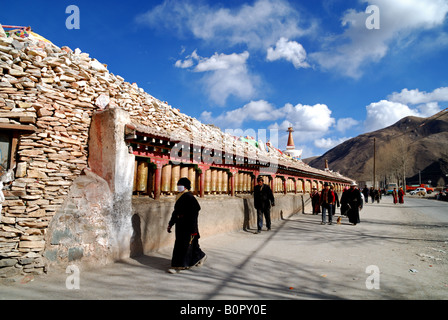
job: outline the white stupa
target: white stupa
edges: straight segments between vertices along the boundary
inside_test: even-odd
[[[283,153],[288,155],[292,157],[301,160],[302,150],[296,150],[295,147],[292,134],[294,131],[292,127],[289,127],[287,131],[288,132],[289,132],[288,142],[287,145],[286,150],[283,151]]]

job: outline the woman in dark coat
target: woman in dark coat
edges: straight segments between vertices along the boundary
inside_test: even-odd
[[[356,187],[356,183],[352,183],[349,189],[344,192],[341,198],[341,207],[348,208],[347,215],[350,223],[354,225],[360,222],[359,214],[359,210],[362,205],[362,200],[360,190]]]
[[[198,227],[198,215],[201,208],[198,202],[194,196],[189,190],[191,189],[191,182],[186,178],[181,178],[178,183],[178,191],[179,191],[171,218],[168,225],[167,230],[170,234],[172,226],[176,225],[175,233],[176,237],[172,256],[171,267],[168,271],[171,273],[175,273],[181,270],[200,265],[205,261],[206,257],[205,253],[200,248],[198,240],[200,237]]]

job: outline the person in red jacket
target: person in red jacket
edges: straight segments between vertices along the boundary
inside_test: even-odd
[[[333,191],[330,188],[329,184],[326,181],[324,184],[324,189],[322,190],[320,199],[322,210],[322,220],[321,224],[326,224],[326,216],[328,212],[328,224],[331,225],[332,223],[332,211],[333,207],[335,204],[335,195]]]

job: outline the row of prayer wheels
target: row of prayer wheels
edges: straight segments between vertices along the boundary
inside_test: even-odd
[[[274,178],[273,187],[273,192],[276,193],[282,193],[285,191],[284,178],[276,177]],[[286,192],[295,192],[295,183],[293,179],[286,179]],[[301,191],[301,182],[297,182],[297,192]]]
[[[191,192],[199,192],[199,176],[193,166],[168,164],[162,167],[161,185],[160,189],[162,193],[169,194],[177,192],[177,183],[180,178],[185,177],[191,181]],[[230,174],[225,170],[213,168],[204,171],[204,192],[207,194],[227,194],[231,192],[230,179]],[[136,160],[135,164],[134,181],[134,192],[141,194],[151,194],[154,190],[154,180],[153,176],[154,170],[151,164],[144,160]],[[235,193],[248,193],[253,192],[255,181],[254,175],[248,172],[241,172],[233,174]],[[286,180],[286,192],[295,192],[297,184],[297,192],[311,192],[311,184],[309,180],[305,182],[299,179],[297,182],[290,178]],[[285,191],[284,178],[274,177],[272,182],[273,192],[278,193],[282,193]],[[318,187],[318,183],[313,180],[312,186]],[[269,181],[264,182],[269,184]]]
[[[254,183],[253,176],[249,173],[240,172],[235,174],[234,177],[235,191],[240,193],[245,192],[252,192],[254,187]]]
[[[168,194],[177,192],[177,183],[180,178],[185,177],[191,181],[191,192],[199,191],[199,176],[193,166],[177,165],[169,164],[162,167],[160,191],[163,193]],[[208,194],[217,194],[222,193],[226,194],[231,192],[230,183],[230,174],[225,170],[211,168],[204,172],[204,192]],[[133,191],[142,194],[151,194],[154,190],[153,170],[150,164],[145,160],[136,160],[135,164],[134,181],[134,186]],[[253,192],[254,182],[253,174],[241,172],[234,175],[234,180],[235,192]]]

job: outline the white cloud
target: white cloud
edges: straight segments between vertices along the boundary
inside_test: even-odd
[[[331,126],[335,124],[335,119],[331,117],[331,111],[326,104],[317,104],[312,106],[299,104],[295,106],[291,104],[287,104],[281,109],[284,114],[285,121],[290,122],[293,126],[295,131],[308,132],[318,132],[323,133],[328,131]]]
[[[342,143],[351,138],[344,137],[343,138],[339,138],[335,139],[331,138],[323,138],[317,139],[314,141],[314,145],[319,148],[324,149],[330,149]]]
[[[184,36],[186,32],[191,33],[195,38],[216,43],[222,43],[226,45],[235,45],[244,44],[253,49],[265,49],[272,45],[282,36],[289,38],[298,37],[311,32],[314,28],[314,22],[308,22],[309,26],[305,27],[298,25],[304,20],[297,10],[284,0],[257,0],[252,4],[243,4],[238,7],[231,9],[185,0],[167,0],[145,13],[138,16],[137,21],[155,28],[175,30]]]
[[[270,47],[267,51],[267,61],[273,61],[281,59],[284,59],[292,63],[296,69],[303,68],[307,68],[311,66],[306,62],[307,55],[305,50],[301,44],[295,41],[290,41],[282,36],[277,42],[275,48]]]
[[[414,36],[422,31],[432,29],[442,25],[448,10],[448,0],[409,0],[403,1],[378,0],[372,1],[360,1],[361,3],[374,4],[380,9],[380,29],[366,29],[366,20],[370,15],[363,11],[359,12],[352,9],[346,12],[342,18],[342,25],[346,27],[342,35],[334,36],[324,43],[322,51],[309,54],[309,57],[315,60],[325,69],[336,70],[350,77],[358,78],[362,75],[361,66],[367,62],[377,62],[385,56],[391,46],[397,43],[408,43],[410,35]]]
[[[175,64],[176,67],[186,69],[184,68],[189,68],[194,65],[194,61],[196,60],[196,61],[200,60],[200,58],[197,54],[197,53],[196,49],[192,54],[187,56],[184,61],[180,60],[177,60]],[[185,50],[186,49],[182,49],[182,54]]]
[[[252,101],[242,107],[223,113],[217,117],[213,117],[211,112],[205,111],[201,114],[201,120],[217,125],[223,129],[228,128],[241,128],[244,122],[249,120],[262,121],[275,120],[282,116],[281,111],[277,109],[271,104],[263,100],[257,101]]]
[[[418,89],[409,90],[405,88],[399,93],[395,92],[388,96],[388,99],[395,102],[400,102],[406,104],[418,104],[434,102],[448,101],[448,87],[442,87],[436,89],[432,92],[428,93],[424,91],[421,91]]]
[[[238,54],[234,53],[229,55],[215,53],[212,57],[208,58],[201,59],[193,71],[200,72],[220,70],[227,70],[232,68],[236,66],[240,66],[245,65],[247,60],[249,57],[249,52],[245,51],[244,53]]]
[[[225,112],[216,117],[212,116],[211,112],[206,111],[202,113],[201,120],[217,125],[223,128],[235,128],[242,127],[244,122],[249,121],[270,121],[273,123],[267,128],[272,129],[278,129],[282,131],[286,131],[288,127],[293,126],[295,131],[294,135],[299,135],[302,137],[311,137],[313,138],[320,137],[329,131],[330,127],[335,124],[335,119],[331,117],[331,111],[325,104],[317,104],[312,106],[299,104],[295,106],[289,103],[280,108],[276,108],[269,102],[262,100],[252,101],[240,108]],[[281,120],[280,125],[275,121]],[[300,141],[306,141],[301,138]]]
[[[368,131],[372,131],[380,129],[388,126],[393,124],[399,120],[407,116],[421,116],[418,110],[412,109],[406,105],[401,103],[386,100],[382,100],[378,102],[372,103],[366,107],[367,112],[367,116],[365,122],[365,129]]]
[[[439,102],[444,102],[448,101],[448,87],[440,87],[431,92],[420,91],[419,89],[414,89],[410,90],[405,88],[400,92],[395,92],[389,95],[386,100],[381,100],[381,101],[369,104],[366,108],[367,112],[367,116],[365,122],[365,128],[369,131],[380,129],[393,124],[403,118],[407,116],[430,117],[443,109],[439,106]]]
[[[359,121],[356,120],[352,118],[340,118],[342,119],[338,119],[336,126],[336,130],[343,133],[344,132],[349,129],[359,124]]]
[[[218,105],[224,105],[228,97],[232,95],[241,99],[246,100],[252,98],[256,92],[256,87],[259,82],[258,77],[249,73],[247,66],[247,60],[250,54],[246,51],[240,54],[234,53],[228,55],[216,53],[209,58],[200,57],[195,50],[191,55],[187,56],[184,61],[180,60],[176,61],[175,66],[181,68],[191,68],[195,72],[201,72],[205,73],[202,82],[211,100]]]
[[[187,59],[183,61],[179,60],[176,61],[175,66],[179,68],[187,68],[191,67],[194,63],[192,59]]]

